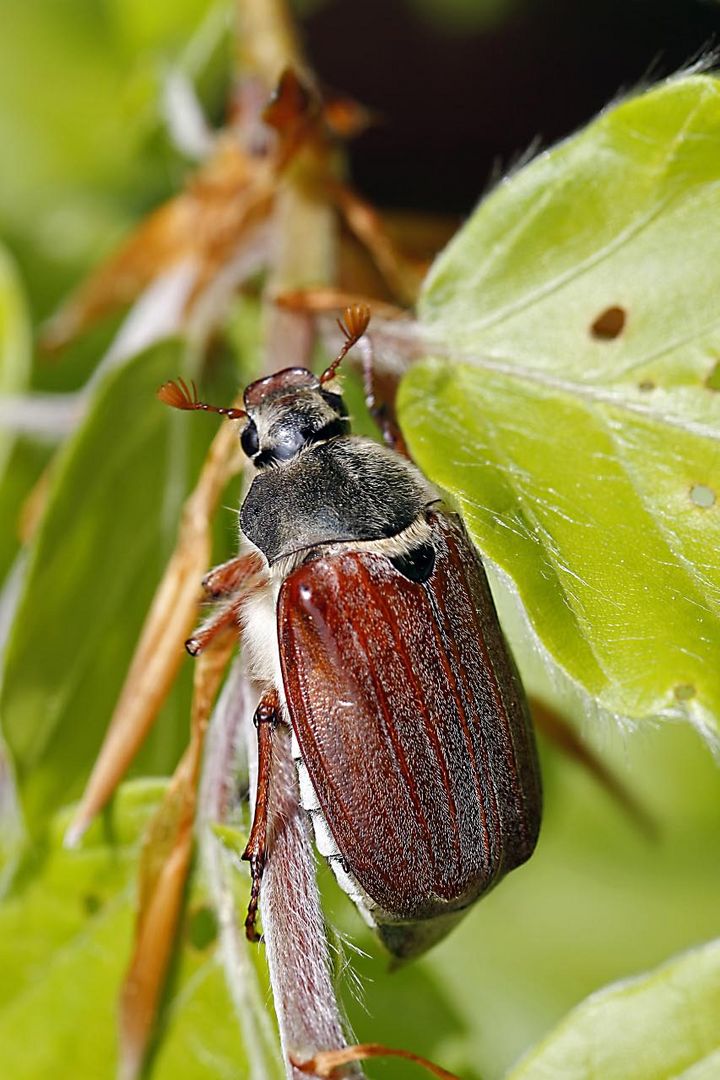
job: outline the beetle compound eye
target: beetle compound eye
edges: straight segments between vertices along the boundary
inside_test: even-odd
[[[252,458],[259,451],[259,441],[257,429],[254,421],[250,420],[241,435],[241,445],[244,452],[248,458]]]

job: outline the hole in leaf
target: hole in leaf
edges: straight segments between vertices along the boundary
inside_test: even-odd
[[[705,385],[711,390],[720,391],[720,359],[714,365],[705,381]]]
[[[216,916],[210,907],[203,906],[190,913],[187,928],[187,936],[190,943],[196,950],[204,950],[215,941],[218,931]]]
[[[591,325],[591,335],[600,340],[611,340],[617,338],[622,332],[626,323],[626,312],[624,308],[614,305],[600,313]]]
[[[703,484],[696,484],[690,490],[690,498],[695,505],[704,508],[710,508],[715,504],[716,500],[715,492],[709,487]]]
[[[81,902],[83,909],[87,916],[91,917],[98,913],[102,906],[102,900],[100,896],[94,893],[87,893],[82,896]]]
[[[696,691],[694,686],[690,684],[680,684],[675,687],[674,694],[678,701],[687,701],[691,699],[695,696]]]
[[[656,385],[653,380],[646,379],[638,383],[638,388],[640,391],[647,392],[654,390]]]

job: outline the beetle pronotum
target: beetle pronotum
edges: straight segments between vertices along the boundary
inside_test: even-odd
[[[252,674],[264,689],[255,716],[258,740],[258,788],[253,825],[244,858],[251,862],[252,888],[245,929],[253,939],[266,847],[269,784],[274,727],[291,724],[302,803],[312,818],[318,850],[328,859],[337,879],[394,956],[404,959],[424,951],[455,924],[469,905],[532,854],[540,827],[541,797],[536,750],[523,690],[498,621],[483,567],[462,523],[408,457],[399,433],[374,401],[371,364],[365,363],[367,402],[380,422],[386,445],[352,434],[345,404],[333,385],[338,365],[368,327],[370,309],[358,304],[346,310],[342,327],[346,340],[339,355],[320,377],[301,367],[283,370],[246,387],[243,409],[221,409],[203,402],[183,383],[166,383],[158,392],[162,401],[180,409],[204,409],[245,421],[240,442],[255,474],[240,511],[241,547],[238,557],[207,575],[206,590],[224,603],[218,615],[187,643],[197,654],[219,629],[237,620]]]

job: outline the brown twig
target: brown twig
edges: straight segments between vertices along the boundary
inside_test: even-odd
[[[547,704],[537,699],[532,699],[531,706],[533,719],[538,729],[563,753],[575,761],[588,772],[625,812],[638,829],[650,840],[658,840],[658,823],[633,793],[577,733],[566,720]]]
[[[415,1063],[440,1080],[461,1080],[457,1076],[416,1054],[406,1050],[389,1048],[381,1044],[367,1043],[349,1047],[344,1050],[317,1053],[313,1058],[306,1060],[293,1059],[294,1066],[303,1074],[313,1076],[324,1080],[335,1077],[338,1069],[349,1063],[364,1059],[380,1057],[394,1057]]]
[[[140,865],[140,891],[134,950],[121,994],[119,1023],[120,1063],[119,1074],[122,1080],[134,1080],[141,1072],[154,1025],[177,930],[192,851],[197,787],[203,744],[212,705],[236,640],[235,633],[229,633],[198,660],[195,671],[190,743],[173,777],[163,800],[149,826],[144,842]]]

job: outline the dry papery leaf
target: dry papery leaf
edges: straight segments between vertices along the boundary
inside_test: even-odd
[[[198,659],[195,669],[190,743],[178,766],[161,804],[151,822],[144,840],[140,863],[139,904],[133,954],[121,994],[119,1023],[120,1037],[120,1077],[124,1080],[134,1080],[140,1073],[149,1043],[175,937],[183,899],[192,850],[198,779],[206,730],[213,702],[235,644],[234,634],[228,633]]]

